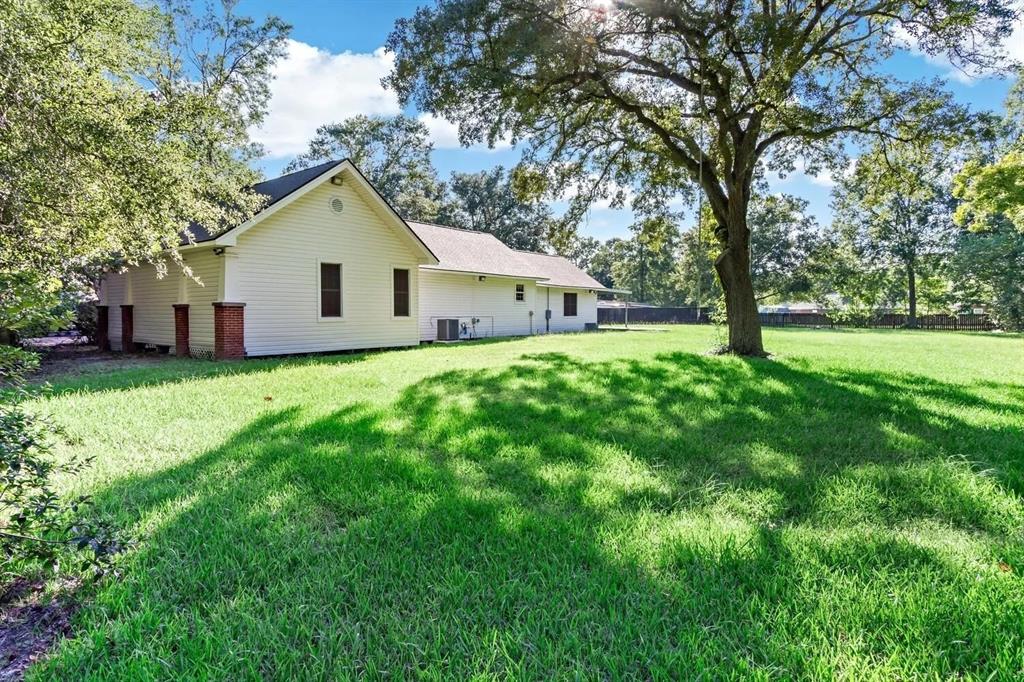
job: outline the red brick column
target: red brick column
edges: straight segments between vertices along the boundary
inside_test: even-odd
[[[133,305],[121,305],[121,322],[122,326],[121,330],[122,348],[122,352],[135,352],[136,348],[134,341],[133,312]]]
[[[100,351],[110,351],[109,334],[109,307],[105,305],[96,305],[97,315],[96,332],[94,341]]]
[[[175,340],[175,352],[178,357],[189,357],[189,304],[174,304]]]
[[[228,302],[214,302],[214,329],[215,333],[214,346],[214,359],[241,359],[245,357],[244,334],[244,303]]]

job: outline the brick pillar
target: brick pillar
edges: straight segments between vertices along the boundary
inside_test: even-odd
[[[174,304],[175,340],[175,351],[177,357],[189,357],[189,304]]]
[[[121,328],[122,352],[135,352],[136,348],[134,341],[133,314],[133,305],[121,305]]]
[[[226,302],[214,302],[214,329],[215,333],[214,346],[214,359],[241,359],[245,357],[244,336],[244,303]]]
[[[96,332],[94,341],[100,351],[110,351],[109,332],[109,307],[105,305],[96,305],[97,315]]]

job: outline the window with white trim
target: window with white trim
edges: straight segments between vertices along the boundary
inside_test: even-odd
[[[396,269],[393,269],[393,315],[396,317],[408,317],[410,314],[410,298],[409,269]]]
[[[577,316],[577,293],[564,293],[563,298],[563,316],[568,317],[572,317]]]
[[[515,286],[515,302],[525,302],[525,284],[521,284],[517,283]]]
[[[320,316],[324,318],[340,318],[342,314],[342,265],[335,263],[320,263]]]

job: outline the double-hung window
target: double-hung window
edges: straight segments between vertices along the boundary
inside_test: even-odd
[[[409,269],[393,269],[393,315],[396,317],[408,317],[410,314],[410,302]]]
[[[563,293],[563,315],[566,317],[573,317],[577,316],[577,293]]]
[[[515,302],[520,303],[525,301],[525,284],[515,284]]]
[[[320,263],[320,318],[340,318],[342,314],[342,265],[335,263]]]

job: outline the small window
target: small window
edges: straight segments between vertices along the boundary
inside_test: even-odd
[[[515,284],[515,302],[525,302],[525,284]]]
[[[563,293],[563,315],[566,317],[573,317],[577,316],[577,293]]]
[[[341,264],[320,263],[320,316],[326,318],[331,317],[340,318],[342,314],[342,268]]]
[[[409,269],[393,269],[393,276],[394,317],[408,317],[410,313],[409,274]]]

